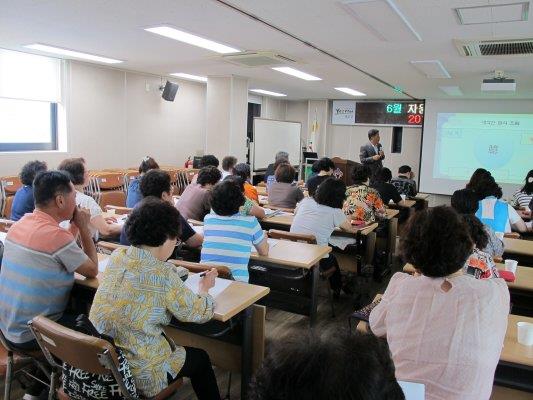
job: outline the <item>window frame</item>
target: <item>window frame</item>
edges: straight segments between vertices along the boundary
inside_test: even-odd
[[[0,152],[16,152],[39,151],[58,151],[58,103],[50,103],[50,142],[30,143],[4,143],[0,142]]]

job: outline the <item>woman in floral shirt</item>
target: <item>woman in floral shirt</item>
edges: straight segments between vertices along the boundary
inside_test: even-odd
[[[378,192],[368,186],[371,171],[366,165],[356,165],[352,172],[352,178],[354,185],[348,187],[346,192],[347,198],[344,204],[343,209],[344,213],[349,216],[354,220],[370,223],[374,222],[385,217],[385,207]]]
[[[99,332],[111,336],[124,353],[129,362],[138,392],[145,397],[153,397],[176,379],[188,376],[199,400],[220,400],[219,390],[209,357],[205,351],[197,348],[176,346],[168,342],[163,335],[163,328],[170,323],[172,317],[184,322],[205,323],[213,317],[214,299],[207,291],[214,285],[217,270],[213,269],[200,279],[197,294],[184,285],[182,278],[188,271],[165,262],[173,251],[181,229],[178,210],[169,203],[153,197],[147,197],[136,207],[126,222],[125,228],[131,247],[114,250],[110,258],[93,301],[89,317]]]

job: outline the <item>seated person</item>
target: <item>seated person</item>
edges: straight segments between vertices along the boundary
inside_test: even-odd
[[[463,268],[465,274],[471,275],[478,279],[498,278],[499,274],[493,259],[490,254],[482,250],[487,246],[489,239],[483,225],[475,215],[469,214],[460,215],[468,228],[468,232],[474,244],[472,253],[467,260]]]
[[[394,367],[386,341],[372,335],[356,333],[355,335],[331,331],[326,334],[307,333],[302,336],[278,341],[267,355],[252,384],[249,396],[249,400],[307,400],[311,399],[330,400],[404,400],[404,395],[394,375]]]
[[[23,217],[27,213],[32,213],[35,207],[33,192],[33,181],[37,173],[48,170],[45,162],[39,161],[31,161],[25,164],[20,172],[19,177],[23,186],[16,192],[13,200],[10,219],[14,221],[17,221]]]
[[[337,227],[349,232],[355,232],[356,229],[342,210],[343,204],[346,197],[346,187],[343,182],[331,177],[321,183],[314,197],[308,197],[302,200],[297,209],[290,230],[291,233],[305,234],[314,235],[318,245],[327,246],[333,231]],[[341,275],[338,263],[334,255],[331,252],[320,261],[320,267],[321,271],[327,271],[334,267],[335,271],[329,279],[331,287],[335,297],[339,298],[341,287]]]
[[[248,271],[248,264],[253,245],[257,251],[259,255],[267,255],[269,248],[267,238],[255,216],[244,216],[238,210],[244,203],[245,197],[238,183],[228,178],[218,184],[212,189],[211,206],[213,211],[204,218],[204,242],[201,252],[201,263],[220,265],[230,267],[234,279],[247,282],[249,278]]]
[[[200,168],[211,166],[218,168],[219,164],[219,162],[218,158],[213,155],[203,155],[200,161]],[[190,183],[195,184],[197,180],[199,174],[195,174],[192,179]]]
[[[454,192],[451,198],[451,205],[459,214],[475,216],[478,206],[477,196],[474,192],[468,189],[462,189]],[[497,237],[493,229],[487,225],[483,225],[483,227],[487,236],[487,241],[486,245],[479,247],[477,248],[493,257],[502,257],[504,250],[504,245],[502,240]]]
[[[186,187],[179,200],[176,206],[182,217],[186,220],[191,219],[201,221],[210,212],[210,192],[213,186],[220,181],[221,173],[215,166],[208,166],[203,168],[198,172],[197,184],[190,184]]]
[[[115,237],[120,235],[121,227],[120,225],[104,218],[102,210],[94,198],[83,193],[83,189],[89,185],[90,178],[84,158],[73,158],[63,160],[58,167],[59,170],[66,171],[71,176],[71,180],[76,190],[76,204],[81,207],[89,210],[91,215],[90,227],[94,239],[98,239],[99,235],[107,237]],[[63,223],[61,226],[68,228],[68,223]]]
[[[401,194],[411,197],[416,196],[417,192],[417,188],[416,181],[412,178],[414,178],[414,172],[412,172],[411,167],[407,165],[404,165],[398,168],[398,176],[391,180],[391,184],[396,187],[397,191]]]
[[[260,206],[245,196],[244,204],[239,208],[239,212],[243,215],[254,216],[259,219],[263,219],[266,216],[265,209]],[[225,178],[224,181],[231,181],[236,183],[240,188],[243,194],[245,194],[245,185],[243,181],[238,175],[232,175]]]
[[[384,204],[387,205],[392,200],[396,204],[400,203],[403,200],[396,188],[390,182],[392,178],[392,174],[389,168],[382,168],[377,170],[371,187],[377,190]]]
[[[167,172],[157,169],[147,171],[140,183],[140,190],[143,198],[151,196],[158,198],[170,204],[174,205],[172,195],[171,196],[172,190],[170,180],[170,176]],[[179,222],[182,230],[180,236],[180,240],[187,244],[190,247],[196,248],[201,246],[203,241],[203,236],[195,231],[180,214],[179,217]],[[123,226],[120,237],[120,244],[125,245],[130,245],[125,229]]]
[[[295,170],[289,163],[283,163],[278,166],[275,172],[276,181],[271,184],[268,190],[268,202],[269,206],[292,209],[295,209],[297,203],[301,201],[304,197],[302,190],[294,183]]]
[[[264,181],[267,187],[267,192],[269,187],[275,180],[275,172],[278,166],[283,163],[289,163],[289,154],[284,151],[279,151],[276,154],[274,163],[268,165],[264,176]]]
[[[471,189],[476,195],[479,201],[477,211],[475,215],[485,224],[491,227],[495,232],[508,233],[514,230],[520,232],[527,232],[528,228],[525,223],[512,206],[501,199],[503,194],[501,188],[489,172],[480,168],[475,171],[467,185],[467,189]]]
[[[396,369],[396,379],[425,384],[426,400],[446,399],[450,400],[489,399],[493,386],[494,373],[499,360],[506,332],[509,309],[509,289],[502,278],[477,280],[463,273],[463,266],[472,251],[473,243],[462,219],[452,208],[440,206],[415,213],[409,220],[401,245],[404,260],[415,266],[417,273],[413,276],[400,272],[393,275],[381,301],[370,313],[369,324],[373,333],[380,337],[386,337]]]
[[[384,205],[379,194],[376,190],[369,187],[369,180],[371,171],[366,165],[358,164],[353,168],[351,177],[354,185],[347,187],[346,195],[347,197],[344,203],[343,210],[346,215],[350,216],[350,219],[363,222],[368,224],[385,217],[386,213]]]
[[[323,157],[315,162],[313,165],[313,172],[317,173],[311,177],[307,181],[306,186],[309,192],[309,196],[314,196],[318,187],[323,181],[332,176],[332,175],[335,170],[335,165],[331,159],[326,157]]]
[[[221,179],[223,179],[230,175],[233,175],[234,173],[233,169],[237,163],[237,158],[233,156],[227,156],[223,158],[222,163],[222,175]]]
[[[234,167],[233,171],[234,175],[239,176],[244,183],[244,193],[247,198],[257,203],[259,202],[259,199],[257,190],[250,182],[251,175],[250,174],[250,166],[245,163],[239,163]]]
[[[129,362],[137,390],[145,398],[153,397],[173,381],[182,377],[189,377],[198,399],[220,400],[219,390],[209,357],[204,350],[178,346],[173,351],[163,335],[163,328],[169,324],[172,317],[184,322],[205,323],[213,317],[214,300],[208,291],[214,284],[217,271],[213,268],[200,281],[197,295],[182,282],[182,277],[187,275],[186,271],[166,262],[173,252],[182,229],[179,212],[168,202],[152,197],[147,197],[135,208],[124,226],[131,247],[116,249],[111,255],[92,304],[89,318],[99,332],[111,336],[124,353]]]
[[[527,175],[525,179],[525,183],[523,187],[515,192],[513,196],[512,204],[514,207],[518,207],[522,209],[528,209],[531,201],[533,201],[533,170],[530,170]]]
[[[92,279],[98,275],[98,261],[95,247],[89,227],[90,223],[90,215],[87,210],[76,206],[76,192],[67,173],[58,171],[46,171],[38,174],[34,180],[33,191],[36,207],[33,213],[27,214],[9,228],[4,244],[5,248],[0,273],[0,328],[8,341],[17,348],[28,350],[40,348],[27,324],[31,319],[38,315],[43,315],[63,325],[70,327],[74,327],[76,316],[65,313],[74,281],[74,271]],[[59,227],[59,223],[65,220],[71,221],[72,227],[78,231],[83,250],[78,246],[72,233]]]
[[[145,173],[152,169],[160,169],[158,164],[151,156],[147,156],[143,158],[138,169],[140,175],[129,181],[126,203],[126,207],[131,208],[135,207],[136,204],[142,200],[142,196],[139,189],[140,181]]]

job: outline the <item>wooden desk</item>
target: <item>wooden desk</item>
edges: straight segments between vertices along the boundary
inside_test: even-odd
[[[413,199],[426,200],[430,197],[430,194],[424,193],[418,193],[417,195],[412,197]]]
[[[398,204],[392,203],[390,203],[386,205],[388,208],[395,209],[399,207],[400,208],[410,208],[415,206],[416,202],[415,200],[405,199],[407,200],[401,200]]]
[[[500,361],[497,367],[494,380],[496,384],[513,388],[533,392],[533,346],[527,346],[519,344],[517,340],[517,329],[516,322],[523,321],[533,323],[533,318],[514,315],[508,315],[508,324],[503,348],[500,357]]]
[[[229,345],[224,349],[220,349],[220,341],[230,340],[229,344],[235,342],[234,334],[229,339],[222,336],[204,341],[207,343],[214,340],[218,342],[218,346],[209,346],[210,356],[214,351],[213,360],[219,360],[219,366],[237,369],[242,374],[241,387],[241,397],[244,399],[255,368],[261,363],[264,352],[264,309],[262,313],[254,307],[254,304],[269,293],[270,289],[266,287],[234,281],[216,298],[213,321],[223,326],[230,324],[232,318],[242,315],[242,334],[237,339],[239,352]],[[202,330],[213,322],[205,324],[186,324],[173,320],[171,323],[170,336],[179,339],[176,341],[182,345],[192,345],[201,341],[197,336],[202,336]],[[97,278],[89,279],[75,273],[75,285],[81,288],[89,289],[94,295],[103,273],[99,273]],[[262,323],[252,317],[258,313],[263,316]],[[99,260],[105,259],[108,255],[98,254]],[[258,348],[254,355],[254,347]],[[260,339],[254,341],[254,336]],[[232,358],[228,361],[229,353]]]
[[[520,264],[529,267],[533,267],[533,241],[520,239],[516,239],[508,238],[504,237],[503,241],[504,243],[504,253],[503,258],[506,259],[508,258],[517,260]]]
[[[318,301],[318,283],[320,275],[319,263],[322,258],[331,252],[331,247],[304,243],[281,240],[274,240],[275,245],[270,247],[269,252],[267,256],[261,256],[253,252],[250,259],[250,282],[254,283],[255,276],[253,272],[254,269],[271,268],[275,270],[290,269],[301,269],[310,271],[311,275],[309,292],[304,293],[281,290],[271,287],[271,291],[269,295],[264,298],[260,303],[267,306],[291,312],[309,316],[311,326],[315,324]],[[287,279],[287,287],[291,284],[289,279]],[[306,285],[308,281],[303,281]]]

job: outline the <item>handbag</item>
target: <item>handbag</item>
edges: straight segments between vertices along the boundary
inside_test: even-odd
[[[62,368],[62,372],[63,389],[65,393],[69,398],[78,400],[120,400],[124,399],[117,382],[112,374],[101,375],[89,373],[64,362]],[[118,360],[118,369],[128,393],[129,398],[135,399],[139,399],[128,361],[120,348],[115,346],[113,339],[106,335],[100,334],[93,325],[86,315],[82,314],[77,317],[76,322],[75,330],[81,333],[106,340],[112,344],[115,348]]]

